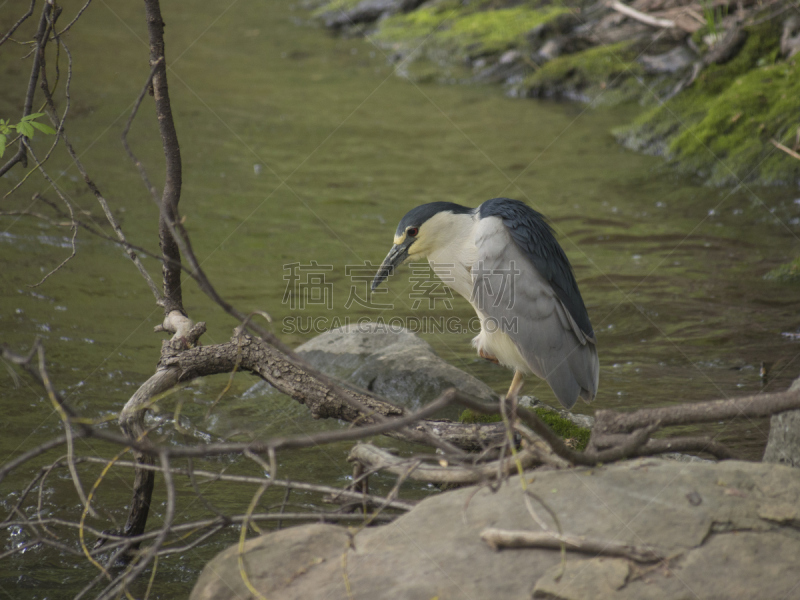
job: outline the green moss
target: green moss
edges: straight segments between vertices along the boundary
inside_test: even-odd
[[[571,440],[575,442],[572,445],[576,450],[583,451],[588,444],[591,433],[590,429],[580,427],[568,420],[562,417],[556,412],[540,407],[533,410],[553,431],[566,440]]]
[[[800,257],[799,257],[772,270],[765,275],[763,279],[784,283],[800,283]]]
[[[565,7],[555,6],[540,10],[531,9],[523,6],[513,8],[478,12],[456,19],[448,30],[442,32],[440,36],[442,40],[468,48],[472,54],[498,53],[517,46],[523,42],[525,34],[537,27],[569,12]]]
[[[534,73],[527,77],[523,85],[533,96],[548,95],[580,96],[588,101],[596,99],[601,93],[608,94],[608,90],[624,91],[610,95],[608,103],[617,103],[641,94],[642,88],[636,80],[631,80],[631,76],[640,76],[644,73],[642,66],[634,61],[636,54],[628,42],[597,47],[581,52],[556,58],[546,63]]]
[[[443,24],[456,18],[459,13],[458,9],[447,6],[438,5],[436,6],[423,7],[405,14],[398,14],[385,19],[381,23],[378,31],[372,39],[385,43],[417,43],[434,34]]]
[[[554,6],[538,9],[526,5],[492,10],[477,10],[472,6],[463,7],[459,4],[441,3],[434,6],[424,7],[406,14],[395,15],[383,21],[374,39],[386,43],[405,43],[418,46],[422,40],[429,46],[449,49],[459,55],[475,56],[498,53],[518,46],[525,42],[525,33],[570,11],[566,7]]]
[[[564,439],[573,441],[573,447],[581,451],[585,448],[588,443],[591,433],[590,429],[582,428],[561,416],[554,410],[542,407],[538,407],[533,409],[536,414],[556,433]],[[491,423],[503,421],[501,415],[486,415],[467,409],[460,414],[459,421],[465,423]]]
[[[312,12],[312,16],[317,17],[335,11],[346,11],[353,8],[364,0],[330,0],[322,4]]]
[[[692,86],[665,104],[640,116],[632,126],[615,132],[624,143],[633,149],[665,154],[686,170],[700,173],[710,183],[720,185],[756,180],[766,183],[784,183],[794,181],[800,174],[800,162],[775,149],[770,140],[775,139],[789,145],[793,144],[800,119],[800,72],[797,61],[775,63],[780,34],[779,25],[768,23],[749,31],[747,40],[737,56],[728,63],[706,67]]]
[[[502,421],[502,416],[498,414],[492,415],[483,414],[466,408],[459,417],[459,422],[472,424],[479,423],[493,423]]]

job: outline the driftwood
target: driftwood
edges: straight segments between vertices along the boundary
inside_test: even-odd
[[[384,470],[397,475],[402,475],[414,480],[432,483],[455,483],[459,484],[474,483],[484,480],[507,476],[520,466],[524,469],[540,463],[536,449],[526,448],[517,453],[517,457],[510,456],[493,462],[472,465],[464,464],[450,464],[443,458],[444,465],[432,465],[423,463],[419,458],[404,458],[393,455],[388,451],[367,443],[359,443],[353,447],[348,457],[349,461],[357,461],[370,470]]]
[[[609,540],[570,535],[561,535],[554,532],[536,531],[504,530],[495,528],[487,528],[481,532],[481,538],[494,550],[499,550],[505,548],[537,548],[558,549],[565,548],[566,550],[595,555],[623,557],[641,563],[648,563],[657,562],[669,558],[666,552],[655,547],[643,545],[631,545]]]
[[[616,0],[608,3],[609,7],[618,12],[647,25],[660,28],[674,28],[676,25],[675,21],[651,16],[635,9]]]

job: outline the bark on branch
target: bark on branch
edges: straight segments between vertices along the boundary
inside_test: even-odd
[[[756,418],[769,416],[790,410],[800,408],[800,391],[787,391],[777,393],[765,394],[722,400],[685,404],[661,408],[643,409],[628,413],[620,413],[608,410],[598,410],[595,414],[595,424],[592,435],[627,433],[654,424],[663,427],[729,420],[738,417]]]
[[[167,81],[164,36],[164,25],[158,0],[145,0],[146,17],[150,46],[150,65],[153,70],[152,87],[166,164],[166,176],[161,200],[159,224],[159,236],[162,253],[165,259],[162,264],[164,291],[163,299],[165,315],[169,315],[173,310],[185,315],[182,302],[181,277],[181,270],[178,266],[181,259],[179,246],[172,234],[170,224],[178,222],[178,203],[180,199],[182,180],[182,168],[180,148],[172,114]]]
[[[421,459],[398,457],[385,450],[369,444],[361,443],[353,447],[348,457],[348,461],[357,461],[371,470],[384,470],[396,475],[402,475],[414,480],[435,483],[466,484],[508,475],[517,469],[517,459],[523,470],[539,463],[537,451],[529,447],[518,452],[516,461],[512,455],[490,463],[483,463],[479,465],[451,465],[439,466],[422,463]]]

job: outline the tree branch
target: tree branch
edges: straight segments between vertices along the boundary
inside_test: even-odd
[[[51,21],[50,16],[54,6],[53,0],[45,0],[37,31],[34,37],[36,43],[28,86],[23,106],[22,118],[31,114],[36,86],[40,72],[41,62],[48,39],[48,33]],[[14,156],[0,168],[0,178],[17,163],[21,163],[23,167],[27,167],[27,156],[24,141],[24,136],[20,136],[19,148]]]
[[[144,0],[150,47],[150,65],[155,71],[152,81],[157,116],[166,163],[166,176],[161,202],[159,224],[159,234],[161,249],[165,259],[162,265],[164,292],[164,311],[166,316],[175,310],[186,316],[182,303],[181,272],[175,265],[180,263],[181,257],[178,245],[168,224],[179,222],[178,204],[180,199],[182,182],[182,172],[180,148],[172,114],[167,81],[164,36],[164,25],[158,0]]]
[[[535,548],[562,549],[596,555],[624,557],[639,563],[648,563],[657,562],[668,558],[668,554],[662,550],[651,546],[641,545],[630,545],[614,541],[570,535],[560,535],[554,532],[519,531],[488,528],[481,532],[481,538],[494,550],[499,550],[505,548]]]

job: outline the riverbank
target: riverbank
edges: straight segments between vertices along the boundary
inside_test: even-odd
[[[565,99],[589,105],[631,105],[632,122],[612,132],[620,143],[634,151],[663,156],[668,166],[680,172],[695,174],[711,185],[736,185],[742,183],[797,186],[800,182],[800,160],[796,158],[800,140],[800,69],[796,63],[800,46],[800,20],[788,2],[688,2],[684,0],[636,0],[630,4],[578,1],[574,6],[554,5],[543,1],[495,0],[335,0],[316,3],[315,17],[339,35],[368,37],[395,65],[397,74],[415,82],[470,83],[497,83],[512,97]]]

